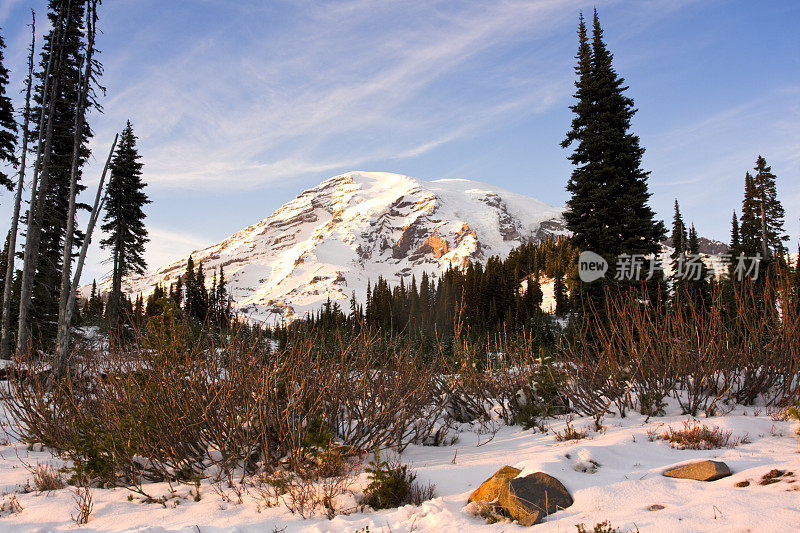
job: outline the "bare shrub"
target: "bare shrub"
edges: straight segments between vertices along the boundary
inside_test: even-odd
[[[306,519],[313,515],[319,504],[319,498],[315,484],[312,480],[305,479],[295,475],[290,477],[287,487],[287,493],[283,499],[287,507],[292,514],[298,514],[301,518]]]
[[[262,508],[271,508],[279,505],[281,497],[288,492],[291,474],[285,471],[278,471],[273,474],[261,473],[254,476],[250,481],[249,486],[251,494],[255,497],[258,503],[259,512]]]
[[[11,495],[7,500],[4,499],[0,505],[0,516],[7,516],[11,514],[16,514],[20,513],[23,509],[21,504],[15,495]]]
[[[409,488],[408,501],[411,505],[418,506],[427,501],[436,497],[436,485],[431,482],[425,484],[421,484],[417,482],[413,482]]]
[[[199,330],[174,313],[158,316],[122,344],[111,338],[110,348],[77,344],[67,372],[55,383],[49,379],[49,362],[33,350],[9,367],[9,393],[1,398],[18,438],[42,444],[74,464],[73,479],[81,483],[125,486],[153,501],[144,489],[149,481],[195,484],[211,472],[225,498],[238,503],[249,490],[264,507],[286,500],[301,515],[324,509],[318,493],[321,486],[327,514],[345,482],[348,465],[376,447],[402,451],[409,443],[452,444],[449,427],[460,422],[477,423],[485,445],[503,423],[543,428],[548,417],[575,412],[593,417],[597,430],[606,416],[637,410],[647,416],[660,416],[668,398],[675,398],[687,414],[721,412],[735,401],[750,402],[761,396],[771,411],[796,403],[800,386],[800,306],[783,285],[741,285],[731,296],[715,285],[707,302],[657,302],[634,290],[610,296],[604,311],[588,307],[559,343],[554,357],[531,337],[503,332],[476,342],[457,327],[454,337],[431,344],[414,337],[362,329],[291,328],[275,350],[260,331],[236,326],[225,332]],[[568,424],[564,439],[582,434]],[[284,480],[273,477],[282,471],[290,472]]]
[[[683,427],[677,430],[669,427],[666,432],[659,435],[659,438],[670,442],[673,447],[681,449],[712,449],[728,447],[732,448],[746,441],[747,437],[732,438],[732,431],[726,431],[714,426],[709,427],[696,420],[683,421]]]
[[[87,524],[93,510],[93,497],[92,490],[88,487],[76,487],[73,491],[73,498],[75,502],[76,510],[76,514],[71,515],[72,520],[76,522],[79,525],[83,525]]]
[[[576,410],[589,416],[602,416],[611,406],[621,416],[634,407],[647,416],[657,416],[663,413],[664,399],[669,396],[676,398],[684,413],[694,416],[701,412],[710,416],[718,413],[727,404],[752,402],[762,396],[769,404],[790,403],[800,393],[800,309],[785,279],[770,280],[761,284],[749,283],[734,284],[731,290],[721,283],[713,283],[707,300],[678,297],[668,303],[651,299],[645,287],[606,294],[606,307],[598,310],[588,301],[582,316],[574,325],[571,333],[562,339],[559,351],[560,361],[569,378],[565,384],[566,393]]]
[[[536,343],[532,332],[510,335],[504,331],[488,338],[485,345],[479,345],[461,333],[461,324],[457,323],[453,344],[453,355],[448,369],[445,395],[448,415],[458,422],[478,422],[493,433],[499,428],[493,421],[499,418],[505,425],[521,424],[527,429],[542,426],[541,419],[568,411],[568,402],[561,393],[559,385],[562,381],[562,374],[549,357]]]
[[[588,430],[577,430],[572,424],[573,416],[567,416],[565,428],[563,431],[555,431],[555,436],[557,441],[580,440],[585,438],[588,434]]]
[[[12,393],[4,401],[9,412],[18,423],[24,440],[42,443],[73,460],[77,477],[86,481],[124,485],[146,496],[142,485],[149,481],[192,482],[214,465],[230,485],[240,486],[244,477],[257,471],[260,464],[276,466],[287,456],[292,469],[302,469],[319,457],[317,448],[306,442],[312,427],[323,426],[330,434],[330,442],[337,441],[339,453],[356,454],[377,444],[402,448],[412,441],[428,438],[443,408],[436,400],[435,376],[441,368],[408,344],[377,351],[375,334],[340,339],[333,345],[313,335],[296,335],[285,350],[272,354],[259,339],[233,331],[225,337],[195,343],[187,342],[187,333],[177,320],[168,327],[158,327],[107,353],[89,350],[73,353],[70,371],[51,389],[46,381],[47,364],[32,354],[23,363],[29,370],[24,378],[12,380]],[[238,472],[239,480],[230,480],[232,472]]]
[[[587,527],[584,523],[576,524],[577,532],[580,533],[618,533],[621,531],[620,528],[613,527],[610,521],[604,521],[595,524],[591,529],[587,529]]]
[[[343,508],[339,501],[339,497],[349,492],[353,484],[357,480],[357,475],[360,470],[360,463],[354,462],[349,462],[346,468],[339,471],[336,475],[319,479],[319,503],[327,518],[331,519],[340,514],[348,514],[356,509],[354,508]]]
[[[38,464],[31,469],[34,485],[37,491],[44,492],[50,492],[64,488],[66,484],[61,473],[50,464]]]

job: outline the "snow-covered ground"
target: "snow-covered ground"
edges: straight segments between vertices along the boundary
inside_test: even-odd
[[[463,429],[456,444],[448,447],[409,446],[401,458],[414,469],[420,481],[436,483],[437,497],[417,507],[409,506],[381,512],[358,512],[329,520],[320,515],[304,520],[282,507],[261,509],[246,495],[242,505],[223,502],[208,482],[204,482],[199,503],[188,494],[195,487],[182,485],[165,504],[146,504],[123,488],[93,490],[94,510],[87,525],[78,527],[69,516],[76,511],[70,487],[48,493],[24,492],[32,475],[24,464],[63,464],[45,451],[35,451],[13,440],[0,446],[0,532],[35,531],[243,532],[300,531],[368,531],[373,532],[523,531],[519,525],[507,523],[488,525],[464,510],[468,495],[503,464],[523,469],[522,476],[540,470],[560,479],[576,499],[572,506],[548,517],[530,531],[555,532],[577,531],[575,525],[584,522],[590,531],[596,523],[608,520],[623,531],[800,531],[800,441],[797,422],[774,421],[764,408],[740,407],[725,415],[700,421],[733,432],[733,438],[747,436],[748,442],[731,449],[676,450],[663,440],[648,440],[648,430],[664,431],[667,426],[680,427],[688,417],[669,407],[669,416],[649,419],[635,413],[623,419],[606,417],[603,431],[595,432],[591,419],[574,419],[573,427],[590,430],[585,439],[558,443],[553,432],[564,428],[564,418],[549,420],[550,431],[544,434],[515,427],[501,427],[493,438]],[[734,475],[711,483],[662,477],[661,472],[672,465],[709,457],[727,463]],[[773,468],[790,472],[774,484],[760,485],[761,477]],[[168,485],[149,485],[150,494],[170,496]],[[13,496],[23,510],[14,514],[7,509]],[[649,511],[649,505],[663,505],[663,510]],[[741,481],[750,481],[748,487],[735,487]]]

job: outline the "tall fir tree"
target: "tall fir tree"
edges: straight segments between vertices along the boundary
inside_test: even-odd
[[[686,258],[687,244],[687,234],[686,227],[681,214],[677,198],[674,204],[674,211],[671,238],[673,247],[673,251],[670,256],[671,260],[672,280],[672,287],[673,295],[677,298],[681,298],[685,291],[685,284],[682,278],[683,270]]]
[[[208,301],[209,317],[213,323],[215,322],[219,315],[219,310],[217,288],[217,274],[215,269],[213,272],[211,289],[208,293]]]
[[[741,242],[740,233],[739,222],[735,210],[732,215],[731,226],[731,236],[729,248],[732,256],[738,255],[741,246]]]
[[[4,65],[4,53],[5,45],[2,33],[0,33],[0,185],[9,190],[13,189],[13,182],[7,171],[12,170],[18,163],[15,153],[17,137],[17,125],[14,115],[14,109],[10,97],[6,94],[9,81],[9,71]]]
[[[227,287],[227,281],[225,278],[224,268],[221,264],[219,270],[219,275],[217,283],[216,298],[218,309],[217,323],[224,328],[227,328],[232,317],[231,300]]]
[[[120,137],[120,141],[110,167],[111,173],[106,192],[106,208],[102,230],[109,235],[100,242],[102,247],[110,250],[113,264],[112,277],[112,286],[108,306],[109,322],[113,328],[118,324],[120,305],[122,295],[121,284],[123,278],[133,273],[142,274],[146,269],[146,262],[144,258],[145,244],[149,241],[144,222],[145,216],[143,207],[150,202],[143,190],[145,185],[142,179],[142,164],[136,146],[136,139],[129,120]]]
[[[96,280],[93,280],[90,296],[86,302],[83,315],[85,319],[91,323],[99,322],[103,315],[103,300],[97,288]]]
[[[742,210],[740,218],[739,230],[740,240],[740,252],[748,256],[752,256],[762,251],[761,230],[759,212],[759,202],[757,196],[757,192],[754,180],[750,172],[746,172],[745,179],[744,195],[742,203]]]
[[[555,315],[563,316],[567,312],[568,302],[569,301],[563,276],[559,273],[555,278],[554,285]]]
[[[192,256],[190,255],[188,259],[183,281],[185,295],[183,298],[184,302],[183,307],[186,316],[193,316],[193,307],[196,303],[197,295],[196,296],[195,266]],[[181,279],[178,280],[180,283]]]
[[[753,178],[753,186],[755,194],[756,214],[759,224],[762,253],[764,257],[776,257],[782,260],[784,253],[784,243],[789,237],[785,234],[784,223],[785,211],[777,196],[776,177],[763,156],[759,155],[754,168],[756,172]]]
[[[208,310],[208,293],[205,284],[205,277],[202,260],[197,266],[197,269],[195,275],[195,284],[196,290],[195,295],[195,302],[193,306],[194,313],[194,317],[202,321],[207,318]]]
[[[676,198],[674,205],[674,209],[672,229],[671,238],[673,250],[671,257],[673,261],[673,269],[675,269],[675,263],[681,254],[685,253],[688,247],[686,227],[679,206],[678,200]]]
[[[35,73],[38,83],[35,90],[31,115],[39,118],[44,100],[43,90],[46,84],[57,89],[52,117],[48,116],[49,105],[45,105],[45,122],[52,120],[52,141],[48,155],[43,153],[43,158],[49,158],[48,185],[44,192],[44,204],[42,214],[42,228],[34,278],[30,322],[31,329],[38,338],[46,340],[54,335],[58,318],[61,278],[63,245],[66,233],[67,215],[70,196],[71,168],[74,149],[75,119],[86,44],[86,0],[49,0],[48,15],[52,28],[59,26],[66,28],[60,38],[53,29],[44,37],[39,72]],[[87,110],[101,109],[96,97],[97,90],[103,90],[98,81],[103,69],[97,60],[93,60],[87,100]],[[93,134],[87,123],[82,129],[82,142],[78,151],[77,194],[86,188],[81,183],[81,169],[91,154],[87,144]],[[75,222],[73,249],[79,249],[84,236]],[[29,136],[34,145],[39,135],[38,121],[33,121]],[[45,80],[51,55],[57,56],[58,67],[49,72],[49,79]],[[79,209],[89,209],[86,204],[78,204]]]
[[[688,295],[695,305],[695,309],[701,309],[706,307],[709,302],[709,288],[708,286],[709,270],[702,261],[702,257],[700,253],[698,235],[693,223],[689,230],[687,244],[688,257],[697,265],[695,269],[687,274],[691,277],[686,281],[687,291]]]
[[[586,27],[581,15],[578,32],[579,42],[575,103],[571,108],[574,114],[571,128],[562,144],[564,148],[575,145],[569,158],[574,167],[566,189],[571,193],[565,216],[567,227],[573,234],[574,244],[579,251],[593,251],[600,254],[613,266],[620,254],[658,254],[665,231],[663,223],[655,220],[654,213],[648,204],[650,195],[647,184],[648,173],[640,167],[644,150],[640,145],[638,136],[630,132],[632,118],[636,111],[633,100],[624,94],[627,88],[622,77],[618,76],[612,64],[613,56],[608,50],[603,40],[603,33],[596,10],[593,21],[591,46],[588,41]],[[609,283],[613,274],[609,272],[603,283],[578,284],[578,290],[584,296],[593,299],[602,297],[603,285]]]
[[[185,297],[184,311],[187,317],[202,321],[207,318],[209,300],[207,290],[205,286],[205,278],[201,261],[196,267],[192,257],[190,256],[187,262],[186,272],[184,273]]]
[[[731,224],[731,234],[728,254],[730,257],[730,261],[728,265],[728,285],[732,279],[735,267],[739,254],[742,253],[742,247],[739,222],[736,211],[734,211],[732,215]]]
[[[541,306],[543,299],[543,292],[542,290],[538,271],[529,276],[524,298],[524,305],[527,319],[536,315],[541,310]]]
[[[176,306],[179,310],[184,304],[184,291],[182,278],[179,276],[175,284],[174,292],[171,291],[172,296]]]

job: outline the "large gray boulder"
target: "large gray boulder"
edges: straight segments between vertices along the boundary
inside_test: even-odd
[[[706,460],[702,460],[671,469],[664,471],[663,476],[684,479],[689,479],[708,482],[717,480],[731,475],[731,471],[725,463],[720,461]]]
[[[545,516],[572,505],[573,499],[562,483],[555,478],[542,472],[538,472],[522,477],[517,477],[521,470],[505,466],[484,482],[469,498],[469,502],[477,502],[488,514],[512,519],[525,526],[536,524]]]

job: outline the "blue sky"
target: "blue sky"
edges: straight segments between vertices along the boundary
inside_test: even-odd
[[[130,118],[138,136],[151,203],[147,210],[151,242],[146,253],[151,267],[185,256],[269,215],[274,209],[323,179],[350,170],[392,171],[429,179],[457,177],[484,181],[562,206],[570,167],[559,144],[569,126],[578,11],[598,7],[607,43],[639,109],[633,126],[647,152],[643,164],[651,173],[652,204],[661,218],[669,221],[674,198],[702,235],[727,241],[732,210],[740,207],[744,174],[763,153],[778,177],[778,190],[787,212],[786,227],[796,248],[800,225],[800,1],[694,1],[520,1],[344,0],[338,1],[106,0],[100,8],[100,48],[108,93],[103,102],[105,113],[92,115],[94,159],[85,173],[85,183],[95,184],[113,134]],[[22,86],[30,8],[35,8],[43,32],[45,1],[3,0],[0,11],[7,66],[12,69],[12,93]],[[84,279],[108,274],[104,252],[93,246]],[[0,229],[7,228],[12,194],[0,195]]]

